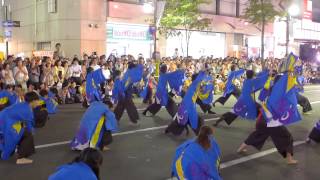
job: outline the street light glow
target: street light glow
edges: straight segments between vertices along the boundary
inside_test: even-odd
[[[288,13],[292,16],[298,16],[300,12],[300,9],[298,5],[294,4],[295,5],[291,5],[288,10]]]
[[[154,10],[154,8],[151,3],[144,3],[143,8],[143,12],[149,14],[153,12]]]

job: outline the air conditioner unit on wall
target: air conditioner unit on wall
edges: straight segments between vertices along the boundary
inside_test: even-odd
[[[48,0],[48,13],[57,13],[57,0]]]

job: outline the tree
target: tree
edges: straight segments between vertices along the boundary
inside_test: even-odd
[[[199,8],[200,4],[205,4],[210,3],[206,0],[167,0],[163,16],[160,21],[159,34],[163,34],[167,37],[178,36],[182,37],[182,32],[186,32],[184,37],[186,45],[186,55],[189,56],[189,45],[192,32],[196,30],[200,31],[208,28],[210,23],[211,23],[211,19],[202,17]],[[181,39],[181,43],[183,42]]]
[[[272,4],[271,0],[250,0],[248,5],[246,9],[245,8],[245,13],[244,18],[248,20],[250,23],[261,26],[261,58],[263,61],[264,57],[264,45],[265,27],[269,22],[274,22],[276,16],[282,16],[282,12],[275,9],[274,5]]]

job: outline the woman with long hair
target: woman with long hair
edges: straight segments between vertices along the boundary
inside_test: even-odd
[[[87,148],[82,151],[78,157],[77,157],[70,163],[59,167],[57,171],[48,178],[50,180],[70,179],[85,180],[97,180],[101,179],[100,176],[100,165],[101,167],[103,161],[103,157],[101,153],[96,149],[91,148]]]
[[[191,180],[205,180],[209,179],[216,180],[222,180],[219,174],[220,158],[221,155],[219,146],[218,145],[212,136],[213,134],[213,129],[208,126],[202,126],[197,137],[194,139],[189,140],[178,147],[173,161],[172,168],[172,177],[176,177],[180,180],[186,179]]]

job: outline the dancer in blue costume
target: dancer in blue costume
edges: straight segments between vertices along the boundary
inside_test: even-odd
[[[267,100],[265,105],[264,103],[260,111],[262,112],[259,116],[257,121],[256,130],[250,134],[243,144],[239,147],[238,152],[246,152],[249,145],[254,147],[258,150],[261,150],[264,144],[268,137],[271,137],[272,140],[279,153],[281,154],[283,158],[286,158],[288,164],[296,164],[297,162],[293,157],[293,138],[291,134],[285,126],[302,120],[299,113],[297,107],[296,91],[294,87],[289,85],[291,80],[290,75],[286,74],[279,78],[276,78],[276,82],[272,90],[270,97]]]
[[[241,94],[241,92],[233,83],[233,81],[237,78],[238,78],[246,72],[244,71],[246,70],[242,69],[236,71],[236,65],[232,65],[231,67],[231,71],[228,75],[228,77],[225,89],[223,96],[219,97],[213,104],[214,107],[217,102],[218,102],[224,105],[225,103],[229,98],[232,95],[236,97],[238,99]]]
[[[180,180],[186,180],[184,179],[193,180],[222,180],[219,173],[220,167],[220,160],[221,154],[220,149],[214,138],[212,136],[214,131],[210,127],[206,126],[202,126],[200,130],[198,137],[187,141],[178,147],[175,154],[172,165],[172,176],[177,178]]]
[[[268,71],[265,71],[259,74],[258,74],[256,78],[254,78],[254,72],[251,70],[247,70],[246,73],[247,79],[244,81],[243,86],[243,90],[238,100],[234,106],[231,112],[224,113],[220,118],[221,119],[217,120],[214,126],[219,126],[217,125],[223,121],[224,121],[229,125],[239,116],[246,119],[251,120],[255,120],[258,115],[260,105],[256,102],[255,95],[255,93],[264,87],[264,85],[268,78]]]
[[[114,115],[103,102],[99,101],[94,101],[89,107],[86,111],[82,118],[80,123],[80,127],[77,132],[75,138],[72,140],[71,145],[72,150],[82,150],[88,147],[95,148],[99,148],[102,150],[108,150],[107,145],[112,142],[112,133],[118,130],[117,123],[116,119]]]
[[[214,90],[213,79],[209,72],[208,74],[205,79],[205,80],[202,85],[201,91],[199,91],[199,94],[197,99],[196,102],[200,107],[203,112],[205,113],[212,114],[217,114],[211,110],[212,108],[211,103],[212,105],[213,97],[213,92]]]
[[[202,71],[198,74],[194,74],[192,77],[192,84],[191,84],[178,108],[178,110],[172,121],[168,126],[165,131],[166,134],[171,133],[177,136],[182,134],[182,132],[186,129],[188,135],[188,126],[190,126],[196,135],[197,134],[198,134],[201,127],[204,123],[204,120],[199,116],[198,115],[196,107],[196,100],[201,89],[201,83],[205,80],[206,76],[205,72]]]
[[[49,177],[48,180],[97,180],[101,179],[100,176],[100,168],[103,162],[103,157],[101,153],[97,150],[92,148],[87,148],[81,152],[79,156],[74,159],[71,163],[58,167],[56,172]]]
[[[173,99],[174,95],[180,95],[182,88],[182,87],[184,80],[185,74],[184,70],[178,70],[174,72],[168,73],[167,72],[167,67],[166,65],[162,65],[160,69],[160,73],[161,72],[155,96],[155,102],[147,107],[146,109],[143,113],[143,115],[147,115],[149,111],[153,116],[160,111],[161,107],[165,106],[167,111],[173,118],[176,113],[178,108],[176,104]],[[168,89],[168,85],[170,86],[171,90],[170,92]]]
[[[102,101],[103,99],[103,97],[101,93],[101,89],[100,84],[103,83],[109,78],[109,74],[105,66],[103,66],[103,67],[97,70],[89,72],[87,75],[86,80],[86,100],[87,100],[89,104],[95,101]]]
[[[0,91],[0,111],[7,107],[16,103],[17,103],[18,99],[18,98],[14,91],[13,90],[14,87],[10,85],[7,85],[5,89]]]
[[[57,112],[58,103],[55,100],[52,96],[50,98],[49,96],[49,92],[47,90],[43,89],[39,91],[39,93],[41,97],[39,98],[45,102],[47,110],[49,114],[56,114]]]
[[[138,124],[139,116],[137,109],[132,99],[132,94],[133,96],[134,90],[133,85],[141,81],[143,74],[143,65],[139,64],[137,65],[131,62],[128,67],[127,71],[124,75],[122,79],[120,77],[120,72],[116,73],[116,76],[114,86],[112,93],[112,98],[113,102],[117,103],[117,104],[114,110],[115,115],[117,120],[120,121],[125,109],[127,112],[131,123],[135,125],[137,125]]]
[[[34,92],[30,92],[25,94],[25,102],[15,104],[7,108],[0,112],[0,143],[1,159],[6,160],[12,156],[17,148],[17,164],[26,164],[34,162],[27,157],[31,156],[35,151],[34,142],[32,133],[35,125],[33,112],[33,108],[38,106],[39,101],[39,96]]]

